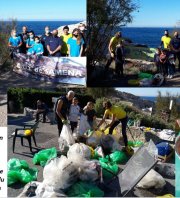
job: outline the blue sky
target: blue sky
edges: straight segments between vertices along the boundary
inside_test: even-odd
[[[160,91],[162,91],[160,92],[164,95],[168,92],[173,95],[178,95],[176,94],[180,95],[180,88],[117,88],[117,90],[124,92],[130,93],[135,95],[138,96],[157,96],[159,90]]]
[[[133,0],[135,3],[136,1],[139,6],[139,9],[135,12],[133,14],[133,19],[134,17],[133,23],[128,25],[130,27],[171,27],[175,25],[178,20],[179,22],[180,18],[180,0]]]
[[[8,20],[12,18],[16,18],[18,20],[60,20],[58,21],[65,20],[86,20],[86,0],[33,0],[27,1],[25,0],[1,0],[0,3],[0,20]]]

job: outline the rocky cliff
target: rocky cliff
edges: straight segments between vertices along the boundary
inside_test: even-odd
[[[130,103],[128,104],[131,104],[136,107],[140,109],[154,107],[155,103],[151,101],[142,99],[141,97],[137,96],[134,95],[129,93],[118,91],[117,91],[115,95],[113,97],[117,102],[119,99],[119,103],[121,101],[126,101]]]

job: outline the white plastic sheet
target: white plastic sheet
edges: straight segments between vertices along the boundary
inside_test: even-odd
[[[154,188],[158,189],[162,188],[166,185],[166,181],[165,180],[160,174],[155,171],[156,170],[151,169],[143,178],[137,185],[137,187],[143,188],[145,189]]]
[[[91,129],[91,128],[87,120],[87,116],[86,116],[83,114],[81,114],[79,126],[79,134],[82,135],[88,130]]]
[[[60,151],[64,152],[67,151],[69,146],[74,144],[75,142],[74,138],[72,134],[72,132],[69,125],[63,125],[62,131],[59,138],[58,143],[59,141],[59,147]]]

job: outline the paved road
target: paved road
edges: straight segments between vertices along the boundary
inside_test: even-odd
[[[52,125],[49,123],[39,123],[39,126],[36,132],[36,139],[38,147],[39,148],[35,148],[33,143],[34,150],[33,148],[34,153],[33,154],[29,150],[27,142],[24,141],[25,145],[25,146],[22,147],[19,139],[17,140],[15,148],[15,153],[12,152],[12,139],[10,136],[15,129],[20,127],[24,125],[25,124],[34,122],[29,118],[27,117],[25,118],[21,116],[23,115],[16,115],[16,117],[9,115],[8,118],[8,137],[9,135],[8,144],[8,159],[13,158],[23,159],[27,161],[30,166],[31,167],[35,167],[39,170],[38,177],[37,181],[42,182],[43,180],[43,169],[41,166],[37,165],[33,165],[32,161],[33,155],[36,151],[37,153],[40,149],[47,148],[56,147],[58,150],[58,136],[57,127],[56,125]],[[133,192],[129,194],[129,196],[148,197],[154,197],[160,194],[161,195],[167,194],[169,193],[174,194],[174,180],[166,179],[167,183],[163,192],[144,190],[135,188]],[[8,195],[9,197],[13,196],[13,197],[17,196],[22,192],[24,185],[23,185],[19,183],[8,188]],[[120,168],[124,168],[124,166],[120,166]],[[113,185],[117,185],[117,182],[116,184]],[[111,196],[113,195],[108,195]]]
[[[6,94],[4,95],[0,95],[0,127],[4,127],[7,126],[7,98]]]

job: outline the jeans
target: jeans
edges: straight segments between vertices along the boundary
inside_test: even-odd
[[[174,65],[169,64],[168,67],[168,75],[174,75]]]

